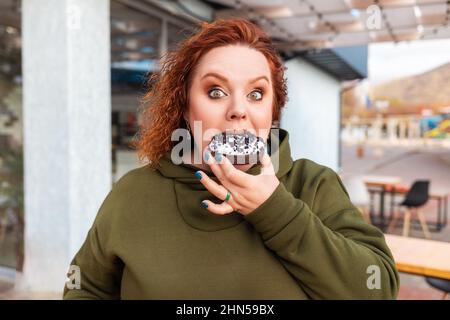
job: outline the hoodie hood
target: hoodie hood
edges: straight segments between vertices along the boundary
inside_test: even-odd
[[[178,165],[173,163],[171,159],[171,150],[160,159],[158,170],[163,177],[173,179],[178,208],[185,222],[194,228],[205,231],[217,231],[229,228],[235,226],[244,220],[243,216],[237,212],[233,212],[224,216],[213,214],[201,206],[201,200],[210,200],[216,203],[221,203],[222,201],[211,194],[195,176],[194,173],[200,169],[190,164],[182,163]],[[268,152],[271,157],[277,177],[281,180],[291,169],[293,164],[289,143],[289,136],[286,130],[279,128],[272,128],[269,135],[268,144],[271,148]],[[253,175],[259,174],[261,169],[261,164],[255,164],[245,173]],[[211,171],[202,171],[219,184],[220,182]]]

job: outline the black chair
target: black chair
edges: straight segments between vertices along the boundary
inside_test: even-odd
[[[409,235],[411,216],[412,213],[416,213],[418,217],[423,231],[426,238],[431,238],[430,232],[429,232],[423,212],[418,209],[423,206],[428,202],[429,198],[429,192],[430,180],[416,180],[412,185],[410,189],[407,193],[404,200],[398,204],[400,207],[398,211],[395,211],[391,222],[389,225],[388,232],[392,233],[395,227],[400,214],[402,208],[404,208],[405,213],[404,213],[403,236],[408,237]]]
[[[426,282],[431,286],[435,288],[444,292],[444,294],[442,298],[444,300],[449,296],[450,292],[450,280],[446,280],[432,277],[426,277]]]

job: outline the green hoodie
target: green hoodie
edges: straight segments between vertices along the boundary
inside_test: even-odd
[[[279,152],[279,168],[276,174],[281,182],[270,197],[257,209],[245,216],[236,212],[223,216],[212,214],[201,206],[201,200],[208,199],[220,203],[200,182],[194,175],[197,169],[187,164],[175,165],[170,159],[170,152],[163,157],[157,170],[151,169],[149,165],[130,171],[116,183],[102,204],[84,243],[70,264],[80,267],[81,288],[69,289],[64,287],[64,299],[342,299],[396,299],[399,286],[399,279],[393,258],[380,230],[366,223],[357,209],[352,203],[338,175],[331,169],[306,159],[292,160],[287,131],[280,129],[280,147],[271,153]],[[255,165],[246,172],[257,175],[260,171],[260,165]],[[218,181],[210,171],[205,173]]]

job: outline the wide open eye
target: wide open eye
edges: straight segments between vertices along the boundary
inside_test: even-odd
[[[214,89],[211,89],[208,93],[209,96],[214,99],[220,98],[224,96],[226,96],[226,95],[222,90],[217,88],[212,88]]]
[[[263,95],[262,91],[258,89],[259,90],[256,90],[252,91],[249,95],[250,99],[255,100],[257,101],[262,99]]]

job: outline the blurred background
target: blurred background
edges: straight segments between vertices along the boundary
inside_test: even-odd
[[[287,67],[289,100],[279,125],[289,131],[293,159],[309,158],[338,172],[352,200],[369,223],[373,223],[384,231],[401,273],[400,299],[442,299],[450,289],[450,229],[447,224],[448,198],[450,189],[450,1],[443,0],[179,0],[0,0],[0,299],[60,299],[70,260],[83,242],[101,203],[115,182],[125,173],[146,163],[140,163],[129,143],[136,135],[140,118],[140,100],[146,89],[145,79],[159,68],[158,59],[195,31],[198,22],[234,18],[245,18],[261,26],[271,37]]]

